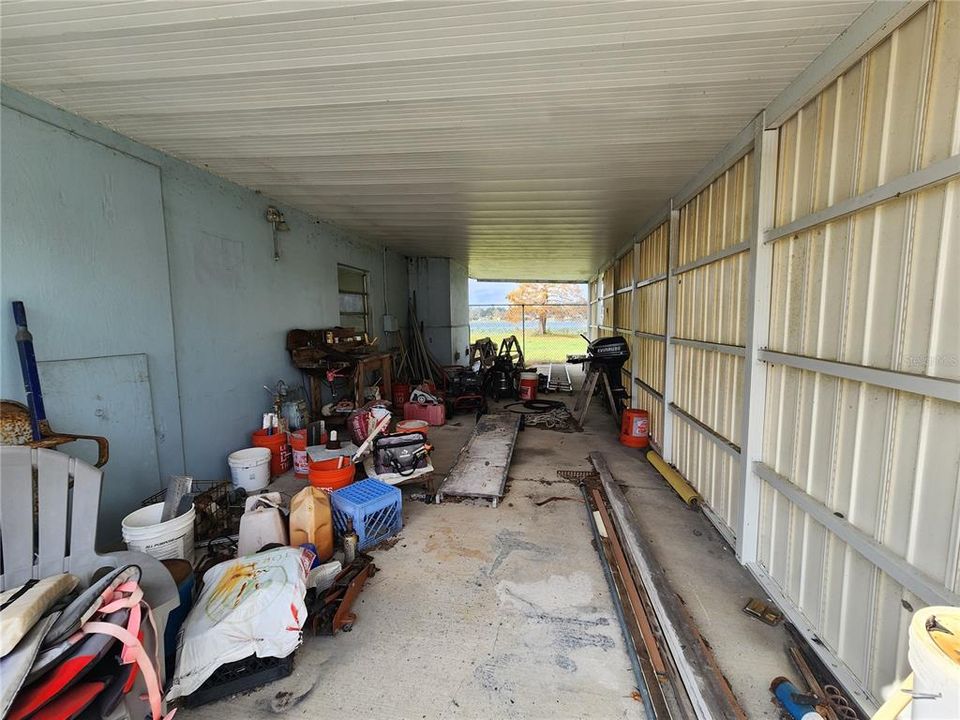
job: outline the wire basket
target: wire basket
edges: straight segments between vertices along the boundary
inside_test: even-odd
[[[238,535],[239,531],[240,519],[244,511],[244,497],[238,494],[229,481],[201,481],[193,480],[195,518],[195,542],[200,545],[222,537]],[[165,497],[165,489],[143,500],[142,506],[163,502]]]

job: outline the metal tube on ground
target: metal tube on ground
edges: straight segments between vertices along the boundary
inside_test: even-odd
[[[591,493],[597,506],[597,510],[605,527],[616,564],[624,583],[628,600],[641,633],[648,656],[655,672],[662,677],[666,677],[666,668],[658,646],[634,581],[630,573],[629,564],[625,556],[615,528],[603,502],[602,495],[597,488],[593,488]]]
[[[581,484],[580,487],[597,551],[615,610],[635,680],[637,690],[641,697],[647,719],[653,720],[657,717],[651,700],[649,690],[643,677],[633,640],[625,618],[623,605],[616,586],[611,569],[603,550],[602,540],[591,508],[590,499],[585,485]]]
[[[650,602],[669,650],[696,714],[702,720],[747,720],[747,716],[722,673],[713,654],[682,601],[672,588],[665,572],[656,559],[652,547],[642,531],[638,518],[616,482],[602,453],[592,451],[589,457],[600,478],[618,534]]]

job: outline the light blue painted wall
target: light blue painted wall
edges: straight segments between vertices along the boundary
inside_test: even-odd
[[[104,344],[104,349],[82,352],[96,355],[120,353],[94,326],[108,315],[122,328],[112,335],[126,352],[145,352],[150,360],[156,424],[164,434],[159,462],[164,476],[185,471],[201,479],[226,476],[225,454],[244,445],[270,398],[262,387],[282,378],[295,385],[301,380],[284,347],[285,332],[294,327],[314,328],[338,324],[336,263],[363,268],[370,273],[371,334],[383,337],[381,319],[385,308],[406,324],[407,260],[315,218],[4,86],[2,90],[2,244],[0,250],[3,278],[0,338],[2,396],[23,399],[8,302],[18,294],[26,300],[41,360],[79,356],[76,346]],[[137,233],[108,232],[96,203],[86,198],[90,168],[109,161],[122,165],[114,179],[137,206],[162,211],[164,238],[131,237]],[[77,241],[71,261],[59,261],[69,251],[68,232],[49,232],[31,216],[66,202],[57,222],[82,224],[97,241]],[[282,258],[275,263],[270,228],[262,217],[268,204],[279,206],[292,230],[281,234]],[[88,320],[71,329],[79,312],[76,287],[96,275],[90,294],[100,298]],[[51,332],[48,318],[59,318],[64,330]],[[10,171],[7,152],[20,158],[15,173]],[[119,272],[98,271],[106,258]],[[138,172],[144,176],[139,185],[126,185]],[[156,183],[148,186],[146,177],[159,177],[159,194]],[[100,194],[115,197],[116,185]],[[38,288],[33,296],[23,297],[28,288]]]
[[[469,341],[468,272],[465,266],[449,258],[431,257],[410,259],[408,284],[416,302],[418,318],[421,322],[428,349],[442,365],[465,363]]]
[[[18,362],[10,300],[24,300],[39,360],[62,360],[142,353],[147,354],[159,463],[162,473],[182,472],[183,458],[163,209],[160,197],[161,179],[158,167],[5,107],[0,110],[0,283],[3,299],[0,308],[0,380],[3,398],[24,400],[24,391]],[[57,407],[51,403],[47,409],[53,428],[68,432],[87,432],[57,423]],[[125,479],[156,492],[156,467],[151,478]]]

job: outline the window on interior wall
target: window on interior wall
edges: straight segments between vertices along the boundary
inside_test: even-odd
[[[344,265],[338,265],[340,326],[356,328],[368,333],[369,298],[368,293],[368,273],[363,270]]]

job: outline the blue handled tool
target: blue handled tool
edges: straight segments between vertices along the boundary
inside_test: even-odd
[[[16,340],[28,407],[30,412],[30,419],[33,441],[40,441],[43,437],[43,426],[46,421],[46,416],[34,350],[32,334],[28,330],[24,303],[20,301],[13,301],[12,304],[15,323],[17,327]]]

